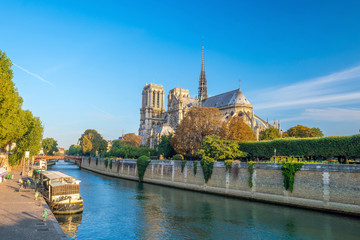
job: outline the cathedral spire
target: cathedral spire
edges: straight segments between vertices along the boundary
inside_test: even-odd
[[[206,99],[207,97],[207,84],[205,72],[204,57],[204,43],[202,46],[202,56],[201,71],[200,75],[199,84],[198,97],[200,101]]]

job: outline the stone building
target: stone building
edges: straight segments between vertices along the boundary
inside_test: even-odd
[[[180,123],[188,110],[195,106],[208,107],[216,107],[221,111],[225,119],[231,116],[238,116],[242,118],[246,124],[250,126],[255,133],[258,140],[260,132],[272,127],[277,129],[281,135],[282,131],[280,125],[280,121],[276,122],[272,125],[254,113],[252,105],[241,91],[239,83],[239,88],[231,91],[210,97],[207,97],[207,82],[205,73],[204,54],[204,47],[202,47],[202,59],[198,93],[198,98],[191,98],[188,89],[176,88],[170,90],[168,96],[168,104],[166,113],[164,105],[165,93],[162,85],[148,84],[144,87],[142,94],[142,107],[140,110],[140,124],[139,133],[142,137],[142,144],[147,146],[154,147],[162,135],[167,135],[172,133]]]
[[[165,92],[162,85],[150,84],[146,84],[143,90],[142,95],[142,107],[140,110],[140,122],[139,135],[142,136],[142,145],[150,145],[150,136],[154,135],[154,129],[156,129],[163,125],[166,121],[165,120]]]

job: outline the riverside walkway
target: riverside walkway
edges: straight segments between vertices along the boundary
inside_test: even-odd
[[[14,179],[8,180],[6,182],[0,183],[0,239],[6,239],[13,240],[17,239],[26,240],[41,240],[46,239],[63,240],[68,239],[60,227],[56,219],[50,210],[44,199],[40,195],[36,201],[34,192],[18,192],[19,188],[18,180],[20,179],[20,171],[15,170],[10,173],[14,175]],[[42,215],[45,208],[48,212],[48,217],[44,223],[43,221]]]

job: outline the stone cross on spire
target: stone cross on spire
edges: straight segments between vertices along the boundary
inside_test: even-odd
[[[207,84],[205,72],[204,57],[204,43],[202,46],[202,57],[201,70],[199,82],[198,97],[200,101],[201,101],[207,98]]]
[[[240,78],[238,79],[239,83],[239,93],[241,90],[241,79]]]

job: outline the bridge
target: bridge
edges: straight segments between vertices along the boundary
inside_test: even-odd
[[[68,156],[66,155],[62,156],[58,155],[60,156],[40,155],[36,155],[34,161],[45,160],[47,160],[49,163],[49,160],[60,160],[60,159],[72,161],[73,162],[80,166],[82,161],[82,157],[80,156]]]

